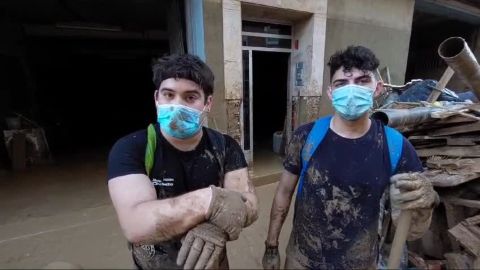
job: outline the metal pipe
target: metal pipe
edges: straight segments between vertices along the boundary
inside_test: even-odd
[[[375,111],[371,116],[372,118],[381,120],[384,124],[393,127],[401,128],[436,120],[436,119],[431,117],[432,112],[440,110],[439,108],[423,107],[416,107],[418,108],[406,109],[380,109]]]
[[[450,37],[442,42],[439,46],[438,51],[439,56],[452,68],[459,77],[461,79],[472,88],[476,96],[480,99],[480,67],[474,55],[470,49],[468,45],[463,38],[459,37]]]

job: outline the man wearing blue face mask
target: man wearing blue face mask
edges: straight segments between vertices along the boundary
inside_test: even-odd
[[[368,117],[375,96],[382,90],[382,83],[373,75],[380,62],[369,49],[361,46],[350,46],[346,50],[335,53],[329,60],[331,83],[327,91],[335,111],[334,115],[321,118],[314,122],[300,127],[295,131],[287,148],[283,174],[280,180],[272,206],[268,236],[265,242],[266,248],[262,263],[265,269],[278,269],[280,265],[278,250],[278,238],[290,205],[292,196],[298,183],[293,226],[286,252],[285,269],[367,269],[380,267],[381,255],[379,251],[392,218],[395,225],[400,210],[413,210],[413,218],[409,233],[409,241],[421,237],[430,224],[432,209],[439,199],[429,181],[421,176],[422,165],[413,147],[400,133]]]
[[[118,140],[110,152],[108,164],[108,184],[110,195],[122,229],[129,243],[135,265],[139,269],[174,269],[178,268],[191,269],[228,268],[225,243],[237,239],[242,229],[255,221],[257,217],[257,200],[254,188],[248,176],[247,164],[241,148],[233,138],[203,126],[206,116],[212,106],[213,83],[214,77],[210,68],[197,57],[189,55],[162,57],[153,64],[154,83],[156,88],[154,99],[157,110],[157,123],[150,125],[147,129],[135,132]]]

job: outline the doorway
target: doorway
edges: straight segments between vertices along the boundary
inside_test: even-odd
[[[283,137],[283,131],[290,123],[286,122],[289,103],[288,79],[289,75],[290,57],[292,49],[292,26],[287,24],[279,24],[257,21],[250,21],[244,20],[242,24],[243,97],[242,115],[243,129],[242,143],[246,159],[251,164],[255,158],[255,167],[259,164],[281,164],[281,160]]]
[[[274,136],[274,132],[283,132],[284,128],[287,109],[287,85],[289,53],[281,52],[259,51],[252,51],[252,69],[253,81],[252,85],[253,123],[253,149],[255,149],[253,156],[254,159],[261,159],[266,156],[273,154]]]

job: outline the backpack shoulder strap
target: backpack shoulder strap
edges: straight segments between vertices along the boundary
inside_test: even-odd
[[[301,193],[303,185],[304,177],[308,167],[309,162],[313,154],[317,148],[323,140],[326,134],[329,129],[330,123],[332,116],[326,116],[315,121],[314,125],[307,138],[303,146],[301,151],[301,155],[302,169],[300,175],[298,189],[297,194],[297,198]]]
[[[399,162],[402,154],[403,144],[403,135],[395,129],[387,126],[384,126],[385,133],[389,152],[391,168],[391,175],[395,174]]]
[[[155,156],[155,152],[157,144],[157,138],[155,128],[153,124],[150,124],[147,129],[147,144],[145,154],[145,169],[148,176],[151,177],[151,172],[153,168]]]
[[[220,186],[223,186],[224,172],[224,164],[226,152],[226,143],[225,139],[224,134],[221,133],[215,130],[208,128],[206,128],[206,132],[209,139],[211,143],[213,149],[213,153],[219,165],[220,170],[219,172],[219,176]]]

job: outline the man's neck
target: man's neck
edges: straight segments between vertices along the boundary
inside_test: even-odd
[[[354,121],[350,121],[343,119],[339,114],[335,113],[330,124],[330,128],[337,134],[342,137],[350,139],[356,139],[361,137],[365,135],[368,131],[371,125],[371,120],[369,119],[368,114],[366,114],[360,118]]]
[[[178,139],[174,137],[170,136],[161,130],[162,134],[167,141],[171,144],[177,149],[184,152],[194,150],[200,142],[202,138],[203,134],[203,128],[201,128],[199,132],[192,137],[191,138],[183,139]]]

